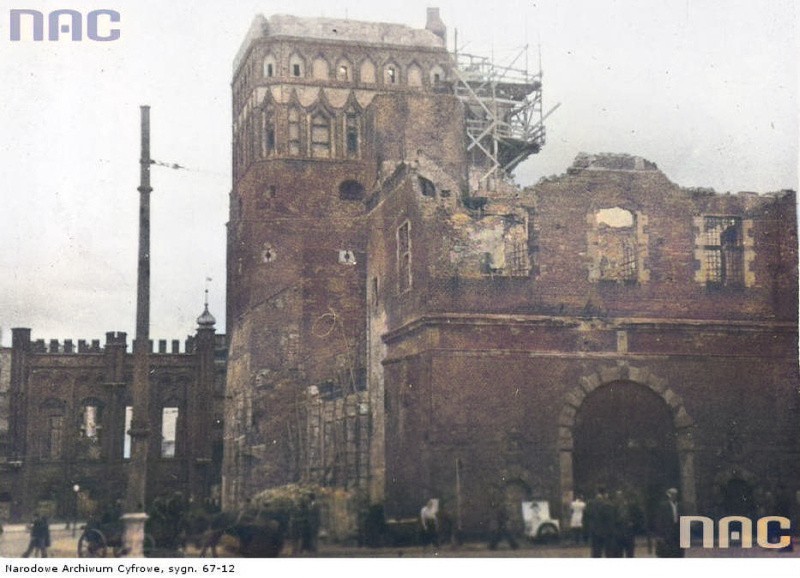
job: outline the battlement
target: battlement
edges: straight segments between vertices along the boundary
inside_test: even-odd
[[[125,333],[117,333],[112,339],[108,339],[102,346],[100,340],[88,340],[80,339],[76,341],[69,339],[60,340],[56,339],[38,339],[31,341],[31,352],[37,354],[58,354],[62,355],[79,354],[101,354],[115,347],[124,349],[128,353],[132,352],[132,343],[127,343],[127,337]],[[164,339],[158,340],[150,340],[150,354],[191,354],[195,352],[196,340],[192,335],[182,341],[177,339],[169,340]]]

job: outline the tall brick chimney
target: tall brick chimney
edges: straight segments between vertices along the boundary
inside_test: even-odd
[[[446,44],[447,29],[440,17],[440,11],[438,7],[429,7],[427,10],[427,19],[425,28],[443,40],[443,44]]]

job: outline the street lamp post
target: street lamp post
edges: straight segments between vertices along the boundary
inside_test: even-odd
[[[141,143],[140,178],[139,245],[137,279],[136,336],[133,344],[134,356],[134,365],[132,389],[133,413],[129,433],[131,440],[131,456],[128,473],[128,485],[123,519],[125,526],[123,540],[127,555],[133,557],[144,557],[144,526],[148,517],[145,512],[149,437],[149,401],[150,393],[149,370],[149,357],[150,350],[149,335],[150,279],[150,194],[152,190],[150,183],[150,137],[149,106],[141,106]]]
[[[72,520],[72,536],[74,537],[76,534],[76,529],[78,516],[79,502],[79,497],[80,487],[77,483],[72,486],[72,488],[74,495],[74,504]]]

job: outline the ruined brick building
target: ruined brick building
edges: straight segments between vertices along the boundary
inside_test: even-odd
[[[231,195],[228,246],[228,319],[230,336],[223,473],[223,502],[233,508],[263,488],[300,481],[362,490],[392,518],[415,516],[428,497],[437,497],[466,531],[481,531],[494,503],[546,498],[561,517],[575,493],[587,494],[600,484],[635,490],[650,504],[670,485],[678,486],[689,511],[751,513],[764,493],[798,486],[800,457],[797,333],[797,242],[794,192],[722,194],[677,186],[648,160],[628,155],[579,155],[566,173],[521,190],[506,178],[516,165],[544,145],[540,77],[524,71],[486,71],[487,62],[447,52],[446,29],[433,9],[423,30],[392,24],[277,16],[256,18],[235,61],[232,87],[234,183]]]
[[[133,361],[125,333],[107,332],[105,341],[31,340],[31,329],[12,328],[12,347],[0,350],[0,405],[3,451],[0,461],[0,518],[25,521],[37,507],[63,519],[78,514],[82,517],[101,510],[125,495],[130,457],[131,390]],[[159,340],[150,358],[151,380],[148,499],[178,491],[197,500],[219,498],[226,345],[225,336],[215,334],[215,321],[207,308],[199,318],[197,332],[183,342]]]

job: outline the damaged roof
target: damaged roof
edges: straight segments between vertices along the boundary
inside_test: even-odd
[[[368,22],[344,19],[299,17],[291,15],[277,14],[267,18],[263,15],[256,16],[234,62],[234,70],[237,69],[242,57],[252,42],[258,38],[269,37],[294,37],[307,39],[332,40],[360,43],[429,48],[445,48],[444,41],[428,29],[417,29],[401,24],[377,22]]]

